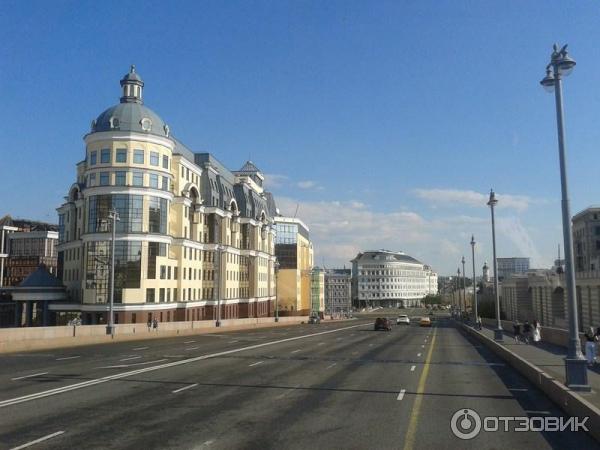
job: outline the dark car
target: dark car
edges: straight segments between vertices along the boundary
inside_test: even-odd
[[[386,318],[377,318],[374,325],[374,330],[376,331],[380,330],[391,331],[391,322]]]
[[[308,322],[310,324],[320,324],[320,320],[321,320],[319,316],[310,316]]]

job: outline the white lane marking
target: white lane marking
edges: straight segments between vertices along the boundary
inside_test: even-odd
[[[417,357],[421,357],[421,353],[419,353],[418,352]]]
[[[144,350],[150,348],[148,347],[137,347],[139,348],[134,348],[131,350],[135,351]]]
[[[405,389],[401,389],[398,395],[397,400],[400,401],[403,399],[406,391]]]
[[[286,390],[287,391],[282,394],[276,397],[276,399],[281,399],[290,393],[294,391],[299,387],[302,385],[297,385],[291,388],[287,388]]]
[[[137,369],[117,374],[110,375],[100,378],[35,393],[2,401],[0,401],[0,408],[2,408],[16,404],[34,400],[96,385],[152,371],[165,369],[234,353],[270,346],[286,342],[318,336],[337,332],[359,327],[372,326],[367,323],[340,328],[316,333],[298,336],[238,348],[224,351],[171,362],[155,366]]]
[[[185,341],[182,343],[187,344],[194,343],[197,341],[193,340],[189,340],[191,341]]]
[[[191,347],[184,349],[187,351],[191,350],[195,350],[199,348],[201,348],[197,346],[195,347]]]
[[[301,349],[298,349],[291,352],[292,353],[296,353],[301,351]]]
[[[264,361],[259,361],[255,363],[249,365],[249,367],[251,367],[264,363]]]
[[[229,342],[230,344],[239,342],[239,340],[234,340]]]
[[[323,342],[321,342],[317,344],[318,346],[325,345],[325,343]]]
[[[187,355],[161,355],[165,358],[179,358],[184,357]]]
[[[121,361],[121,362],[130,360],[139,359],[143,357],[141,356],[134,356],[126,358],[118,360]]]
[[[528,389],[524,388],[508,388],[509,391],[524,392],[528,391]]]
[[[56,361],[60,361],[73,359],[80,358],[80,356],[73,356],[69,357],[65,357],[57,358]]]
[[[422,345],[421,348],[424,348],[426,346]]]
[[[19,450],[33,445],[63,434],[66,431],[60,431],[53,433],[40,438],[35,440],[13,448],[10,450]]]
[[[414,365],[412,365],[410,370],[411,372],[415,370],[416,366]]]
[[[326,369],[328,369],[333,367],[338,364],[336,363],[332,363],[332,364],[326,367]]]
[[[13,381],[29,378],[44,375],[48,373],[49,372],[45,372],[41,373],[37,373],[24,376],[12,378],[10,379]]]
[[[167,361],[167,359],[161,359],[159,360],[158,360],[143,362],[131,364],[124,364],[120,365],[108,366],[98,367],[98,369],[103,369],[122,368],[126,368],[135,366],[146,365],[160,362]]]
[[[216,441],[214,440],[208,440],[206,441],[200,445],[199,450],[203,448],[208,447],[213,443]]]
[[[173,390],[172,393],[177,393],[194,387],[198,385],[199,384],[195,383],[181,388],[176,390]]]
[[[336,339],[336,340],[340,340],[343,338],[339,337],[337,338]]]
[[[542,411],[528,410],[524,410],[524,412],[528,414],[541,415],[548,415],[551,413],[548,411]]]

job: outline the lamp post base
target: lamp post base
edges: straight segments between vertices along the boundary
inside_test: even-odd
[[[566,386],[572,390],[579,391],[591,391],[591,387],[588,382],[587,365],[587,361],[582,358],[565,358]]]
[[[106,328],[106,335],[114,336],[114,326],[110,325],[107,325]]]
[[[279,322],[279,317],[276,316],[274,320],[275,322]]]
[[[498,328],[494,329],[494,341],[499,342],[504,342],[503,335],[503,329],[501,328]]]
[[[220,327],[221,323],[218,319],[215,324],[216,327]]]

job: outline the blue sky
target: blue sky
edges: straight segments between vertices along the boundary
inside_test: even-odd
[[[478,265],[491,258],[489,213],[484,200],[491,186],[498,192],[499,256],[533,256],[535,266],[550,266],[561,238],[560,191],[553,97],[538,86],[554,42],[567,43],[578,65],[564,87],[572,213],[599,202],[600,132],[600,5],[595,1],[432,1],[381,1],[111,2],[4,2],[0,18],[0,123],[0,214],[53,221],[85,149],[82,140],[92,119],[119,99],[119,80],[133,62],[146,83],[145,102],[169,124],[173,133],[195,150],[212,152],[233,170],[250,158],[265,172],[283,213],[297,214],[310,226],[315,243],[317,264],[344,265],[360,249],[385,248],[404,251],[432,265],[442,274],[454,272],[473,232],[478,242]]]

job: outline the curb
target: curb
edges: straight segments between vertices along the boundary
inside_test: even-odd
[[[588,432],[596,441],[600,442],[600,409],[564,385],[559,381],[539,368],[518,355],[512,352],[502,345],[489,338],[476,330],[464,324],[460,324],[463,329],[470,335],[477,339],[498,356],[505,361],[514,369],[522,375],[543,392],[558,406],[564,411],[571,416],[584,417],[589,417],[587,426]]]

